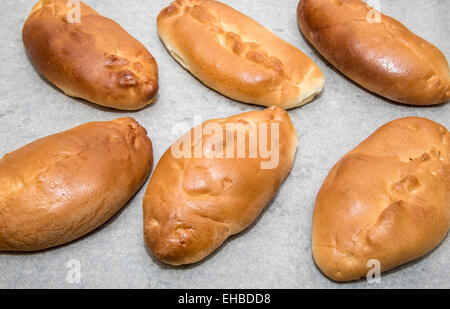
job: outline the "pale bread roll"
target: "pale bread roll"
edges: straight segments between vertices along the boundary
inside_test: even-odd
[[[174,265],[180,265],[198,262],[210,254],[230,236],[240,232],[250,225],[274,196],[282,182],[292,167],[297,144],[297,135],[287,112],[277,107],[272,107],[262,111],[253,111],[226,118],[207,121],[189,131],[165,152],[154,171],[143,200],[145,242],[156,257],[163,262]],[[249,132],[256,128],[269,133],[268,144],[270,148],[278,143],[278,152],[274,152],[278,158],[272,166],[263,164],[270,161],[264,157],[263,147],[260,143],[265,134],[258,134],[257,139],[251,139]],[[179,149],[179,142],[184,140],[194,140],[186,155],[180,156],[173,149]],[[230,125],[239,125],[248,130],[244,142],[239,142],[238,133],[243,131],[233,131]],[[197,137],[196,132],[205,130],[210,126],[216,126],[218,132]],[[220,148],[224,154],[223,158],[210,155]],[[245,156],[239,156],[239,145],[245,145]],[[216,138],[221,135],[229,137],[218,144]],[[257,150],[258,154],[252,157],[250,149]],[[277,138],[272,141],[272,131]],[[195,149],[200,149],[200,155],[196,154]],[[255,141],[257,146],[251,147]],[[267,131],[263,128],[267,124]],[[225,155],[231,150],[230,155]],[[279,134],[276,134],[276,126]]]
[[[445,238],[450,225],[450,134],[445,127],[428,119],[415,117],[409,117],[392,121],[381,127],[358,146],[343,157],[331,170],[317,196],[313,217],[312,246],[315,261],[324,274],[336,281],[344,281],[355,280],[365,276],[375,266],[367,262],[373,259],[379,260],[382,271],[386,271],[420,257],[431,251]]]
[[[207,86],[233,99],[243,102],[266,106],[274,105],[287,109],[302,105],[310,101],[323,89],[324,77],[321,71],[312,60],[295,47],[282,40],[269,30],[249,17],[220,2],[208,0],[176,0],[160,13],[157,20],[158,32],[161,39],[170,53],[183,67],[189,71]]]

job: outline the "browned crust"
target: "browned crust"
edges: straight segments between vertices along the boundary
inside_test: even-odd
[[[341,159],[331,170],[317,196],[314,212],[312,236],[313,255],[317,265],[330,278],[337,281],[355,280],[365,276],[370,269],[366,263],[372,258],[380,261],[382,271],[386,271],[420,257],[431,251],[443,240],[450,226],[450,134],[445,127],[428,119],[415,117],[409,117],[392,121],[380,128],[368,138]]]
[[[438,48],[414,34],[398,21],[388,16],[381,14],[381,23],[370,23],[367,19],[368,14],[374,11],[363,2],[359,0],[300,0],[297,11],[299,26],[304,36],[331,64],[352,80],[371,91],[396,102],[414,105],[430,105],[437,104],[447,101],[450,97],[450,85],[449,68],[446,58]]]
[[[152,145],[144,130],[133,118],[122,118],[113,121],[88,123],[63,132],[40,139],[4,156],[0,161],[0,251],[36,251],[64,244],[80,237],[99,227],[118,211],[133,195],[141,186],[150,172],[152,164]]]
[[[81,1],[81,23],[68,23],[66,16],[68,11],[65,0],[44,0],[37,3],[25,23],[23,29],[23,42],[30,57],[38,70],[52,83],[70,96],[78,97],[103,106],[126,110],[134,110],[142,108],[151,103],[158,90],[158,71],[156,61],[144,46],[127,33],[121,26],[112,20],[100,15]]]
[[[226,118],[206,121],[199,128],[203,128],[212,123],[218,123],[224,133],[227,124],[242,124],[247,128],[263,123],[278,123],[280,136],[279,142],[280,148],[279,164],[273,169],[261,169],[260,164],[263,160],[259,154],[257,158],[250,158],[248,152],[245,158],[191,158],[175,158],[169,148],[158,163],[152,176],[143,200],[144,218],[144,235],[146,243],[156,257],[163,262],[174,265],[188,264],[200,261],[221,245],[228,237],[241,231],[249,226],[273,197],[280,185],[291,169],[297,145],[297,136],[288,114],[277,106],[261,111],[253,111]],[[203,136],[202,145],[209,145],[215,136]],[[187,133],[193,136],[195,128]],[[224,150],[228,149],[229,144],[224,144]],[[191,149],[201,144],[195,143]],[[248,137],[246,147],[248,151]]]

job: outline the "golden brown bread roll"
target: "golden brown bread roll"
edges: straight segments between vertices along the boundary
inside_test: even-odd
[[[4,156],[0,161],[0,251],[34,251],[64,244],[85,235],[103,224],[123,206],[141,186],[150,172],[152,164],[152,145],[144,129],[133,118],[124,118],[111,121],[88,123],[63,132],[40,139]]]
[[[23,28],[23,42],[30,57],[36,67],[45,77],[69,96],[81,98],[100,105],[125,110],[134,110],[142,108],[151,103],[158,90],[158,73],[156,61],[144,46],[132,37],[118,24],[112,20],[102,16],[81,1],[80,12],[80,23],[74,22],[70,23],[77,15],[71,11],[76,8],[67,7],[68,1],[64,0],[42,0],[35,5]]]
[[[429,105],[441,103],[450,98],[450,85],[449,68],[446,58],[439,49],[410,31],[406,27],[396,20],[380,13],[381,21],[377,22],[375,10],[359,0],[301,0],[297,10],[299,26],[306,39],[334,66],[352,80],[371,91],[396,102],[414,105]]]
[[[156,257],[166,263],[174,265],[188,264],[202,260],[216,249],[230,236],[240,232],[249,226],[273,197],[280,185],[291,169],[297,145],[297,135],[287,112],[277,107],[272,107],[262,111],[253,111],[226,118],[207,121],[189,131],[165,152],[154,171],[143,200],[144,218],[144,235],[146,243]],[[267,150],[264,143],[266,136],[268,146]],[[270,148],[270,155],[265,152]],[[195,141],[189,146],[191,140]]]
[[[317,196],[313,217],[312,246],[314,258],[320,269],[330,278],[337,281],[355,280],[365,276],[370,269],[367,264],[370,259],[379,259],[381,271],[386,271],[424,255],[437,246],[444,238],[450,226],[450,134],[445,127],[428,119],[416,117],[409,117],[392,121],[380,128],[358,146],[343,157],[331,170]]]
[[[302,105],[310,101],[322,90],[324,82],[323,74],[313,61],[295,47],[282,40],[266,28],[247,16],[220,2],[208,0],[177,0],[160,12],[157,21],[159,35],[169,52],[181,65],[209,87],[231,98],[242,102],[268,106],[274,105],[287,109]]]

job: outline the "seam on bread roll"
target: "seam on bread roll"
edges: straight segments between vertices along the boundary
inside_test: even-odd
[[[287,112],[277,107],[272,107],[263,111],[253,111],[221,119],[209,120],[189,131],[177,140],[164,154],[158,163],[148,185],[143,201],[144,219],[144,240],[157,259],[172,265],[180,265],[194,263],[203,259],[220,246],[229,236],[239,233],[250,225],[274,196],[282,182],[291,170],[297,146],[297,135]],[[258,136],[258,155],[251,158],[250,145],[250,130],[261,126],[262,124],[279,126],[279,163],[271,169],[264,169],[262,164],[265,160],[261,154],[262,149],[260,145],[261,135]],[[209,126],[213,126],[226,136],[232,136],[233,144],[223,141],[222,152],[228,154],[228,150],[232,150],[234,156],[206,157],[217,133],[211,135],[205,134],[201,137],[196,137],[195,132],[206,130]],[[239,144],[234,131],[230,131],[230,125],[241,125],[247,130],[245,142],[246,155],[242,157],[237,156]],[[193,141],[193,144],[186,148],[191,151],[182,157],[174,156],[173,147],[178,147],[180,141]],[[200,156],[191,155],[200,144],[202,146]]]
[[[64,244],[83,236],[100,226],[118,211],[135,193],[142,185],[150,172],[152,164],[152,144],[144,129],[133,118],[122,118],[111,121],[88,123],[63,132],[40,139],[4,156],[0,161],[0,246],[0,251],[37,251]]]
[[[450,224],[450,134],[445,127],[428,119],[416,117],[407,117],[390,122],[380,128],[358,146],[347,154],[334,166],[325,180],[316,198],[313,221],[312,245],[315,262],[325,275],[336,281],[345,281],[356,280],[366,276],[370,269],[367,263],[374,258],[380,262],[381,271],[386,271],[420,257],[431,251],[446,237]]]
[[[134,110],[142,108],[153,102],[158,89],[158,71],[155,59],[142,44],[128,34],[122,27],[112,20],[102,16],[81,1],[80,8],[80,23],[68,21],[67,16],[72,8],[66,6],[67,0],[42,0],[34,6],[24,25],[22,33],[24,44],[29,55],[38,70],[51,82],[69,96],[81,98],[100,105],[125,110]]]
[[[157,23],[159,36],[171,55],[183,66],[207,86],[231,98],[242,102],[268,106],[275,105],[287,109],[302,105],[309,101],[322,90],[324,81],[323,74],[313,61],[296,48],[282,40],[265,27],[248,17],[226,5],[216,1],[206,0],[179,0],[174,2],[168,7],[162,10],[158,17]]]
[[[437,104],[447,101],[450,97],[450,79],[448,62],[442,52],[432,44],[417,36],[396,20],[380,13],[359,0],[344,0],[340,1],[320,0],[300,0],[297,11],[299,26],[304,36],[331,64],[348,77],[365,88],[379,95],[400,103],[415,105],[430,105]],[[379,13],[381,18],[379,22],[368,22],[368,16],[373,11]]]

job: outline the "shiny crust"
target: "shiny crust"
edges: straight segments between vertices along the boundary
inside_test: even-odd
[[[160,12],[157,21],[159,35],[168,50],[178,62],[206,85],[230,98],[243,102],[267,106],[275,105],[287,109],[302,105],[310,101],[322,90],[324,82],[323,74],[313,61],[295,47],[282,40],[266,28],[247,16],[222,3],[208,0],[177,0]]]
[[[0,161],[0,251],[35,251],[60,245],[81,237],[103,224],[123,206],[141,186],[150,172],[152,164],[152,145],[144,130],[133,118],[124,118],[106,122],[94,122],[85,124],[63,132],[40,139],[4,156]]]
[[[66,16],[70,8],[66,7],[67,0],[42,0],[35,5],[23,28],[23,41],[29,55],[38,70],[52,83],[70,96],[78,97],[103,106],[126,110],[134,110],[142,108],[151,103],[158,90],[158,71],[156,61],[144,46],[132,37],[118,24],[112,20],[100,15],[87,5],[81,2],[81,23],[68,23]]]
[[[229,236],[241,232],[253,222],[277,191],[280,185],[291,169],[297,145],[297,138],[295,130],[287,113],[278,107],[273,107],[262,111],[252,111],[227,118],[205,121],[200,128],[212,123],[219,123],[223,133],[227,124],[243,124],[246,128],[263,123],[279,123],[279,143],[280,154],[278,167],[271,169],[260,169],[261,157],[251,159],[248,153],[245,158],[175,158],[169,148],[161,158],[152,176],[143,200],[144,218],[144,235],[146,243],[156,257],[163,262],[174,265],[188,264],[200,261],[221,245]],[[200,141],[205,147],[212,142],[213,137],[204,135]],[[194,134],[194,128],[186,134]],[[225,151],[230,147],[223,143]],[[248,151],[248,137],[245,147]],[[198,141],[191,149],[198,146]]]
[[[375,12],[363,2],[359,0],[301,0],[297,10],[299,26],[306,39],[334,66],[352,80],[371,91],[396,102],[414,105],[429,105],[442,103],[450,98],[450,85],[449,68],[446,58],[439,49],[410,31],[403,25],[391,17],[381,14],[381,23],[369,23],[366,18],[369,13]]]
[[[334,280],[341,281],[355,280],[365,276],[370,269],[366,266],[369,259],[378,259],[381,264],[381,270],[386,271],[420,257],[431,251],[444,239],[450,224],[450,134],[444,126],[424,118],[410,117],[396,120],[384,125],[338,162],[330,172],[317,196],[314,212],[312,242],[314,259],[324,274]]]

